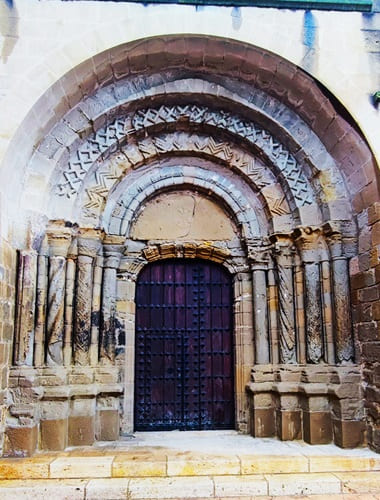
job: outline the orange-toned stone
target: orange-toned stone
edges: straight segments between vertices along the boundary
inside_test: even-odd
[[[28,479],[49,478],[49,465],[55,458],[51,456],[43,457],[44,456],[32,457],[34,458],[20,459],[16,458],[0,459],[0,479]]]
[[[113,461],[112,470],[112,477],[148,477],[146,476],[155,477],[166,476],[167,470],[167,462],[165,454],[157,453],[151,453],[147,451],[140,452],[137,452],[117,455]]]

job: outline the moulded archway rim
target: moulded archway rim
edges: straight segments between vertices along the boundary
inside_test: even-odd
[[[323,135],[318,135],[324,143],[336,128],[337,135],[336,142],[329,145],[328,149],[337,150],[336,154],[342,158],[339,171],[348,175],[352,172],[346,172],[346,164],[353,169],[356,177],[363,177],[352,189],[357,191],[367,189],[369,184],[376,183],[377,172],[369,149],[355,131],[337,114],[328,100],[319,89],[313,78],[280,56],[258,48],[249,43],[213,36],[205,39],[204,35],[157,35],[152,37],[131,41],[102,52],[73,69],[76,77],[83,85],[89,84],[87,90],[90,94],[92,89],[99,85],[99,80],[95,76],[94,69],[97,60],[101,60],[98,73],[113,64],[112,78],[125,76],[114,71],[118,64],[125,68],[125,57],[129,65],[128,72],[143,73],[149,67],[146,54],[147,45],[157,42],[166,56],[163,68],[180,67],[184,60],[190,68],[192,61],[194,71],[197,66],[192,60],[194,56],[190,45],[200,41],[203,46],[202,68],[209,74],[216,71],[223,75],[227,71],[232,75],[251,84],[265,87],[265,77],[269,75],[275,84],[268,86],[267,92],[282,97],[300,115],[306,118],[309,108],[318,105],[319,113],[323,112],[331,115],[329,124],[325,127]],[[30,149],[26,146],[21,153],[9,158],[9,165],[16,163],[13,178],[20,185],[19,179],[24,177],[16,170],[24,168],[25,164],[30,164],[21,156],[29,154]],[[358,150],[359,161],[353,167],[342,151],[348,140],[348,144],[355,142]],[[211,46],[215,47],[219,43],[224,49],[223,58],[215,54],[213,60]],[[25,120],[19,130],[25,135],[28,128],[31,142],[36,142],[30,132],[29,123]],[[44,130],[43,116],[38,115],[39,133]],[[51,100],[54,93],[53,85],[44,97]],[[36,119],[37,102],[31,112],[32,121]],[[42,163],[51,163],[54,159],[39,158]],[[64,86],[64,79],[57,80],[61,90]],[[296,100],[302,95],[302,90],[306,93],[307,99]],[[118,61],[116,56],[124,51],[123,57]],[[235,53],[243,50],[244,58]],[[13,139],[17,148],[17,133]],[[275,74],[280,82],[273,80]],[[12,154],[12,148],[8,148],[8,153]],[[229,62],[235,64],[227,68]],[[12,196],[15,200],[19,201],[17,196]],[[283,87],[278,88],[281,81]],[[185,53],[180,53],[183,47]],[[152,49],[152,55],[157,56]],[[90,69],[90,75],[85,73]],[[53,123],[57,123],[56,116]],[[57,104],[57,116],[59,107]],[[281,65],[285,66],[280,70]],[[140,50],[140,60],[138,55]]]

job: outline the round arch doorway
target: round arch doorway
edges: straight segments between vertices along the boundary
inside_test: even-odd
[[[147,264],[138,277],[136,293],[135,405],[135,431],[175,430],[233,429],[235,425],[233,335],[232,312],[232,282],[230,274],[220,265],[203,260],[185,259],[172,259]]]

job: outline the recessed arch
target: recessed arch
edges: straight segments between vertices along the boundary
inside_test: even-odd
[[[142,203],[155,194],[166,189],[173,190],[177,187],[189,186],[209,193],[225,203],[242,229],[244,235],[248,238],[260,237],[267,234],[266,221],[260,214],[259,207],[252,206],[253,199],[246,199],[241,183],[238,178],[227,179],[214,171],[210,172],[199,167],[187,166],[167,166],[165,170],[155,167],[148,169],[145,176],[138,177],[135,183],[128,184],[128,178],[117,186],[113,202],[106,206],[104,212],[104,225],[108,233],[122,235],[128,237],[132,222]]]

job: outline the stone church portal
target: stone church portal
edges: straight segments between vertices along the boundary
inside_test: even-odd
[[[4,454],[33,454],[37,449],[62,450],[67,446],[91,445],[97,440],[118,440],[120,435],[139,430],[166,429],[233,429],[259,437],[277,437],[283,440],[302,439],[311,444],[334,442],[341,447],[360,446],[376,427],[375,419],[367,419],[362,382],[370,368],[368,346],[359,335],[364,313],[363,304],[372,302],[366,286],[375,286],[377,255],[362,238],[363,209],[369,221],[377,217],[377,172],[370,148],[334,101],[311,76],[277,55],[245,43],[214,37],[168,35],[114,47],[72,70],[62,81],[71,97],[69,106],[56,107],[54,117],[41,118],[38,138],[25,161],[26,175],[21,187],[26,222],[14,227],[13,269],[17,271],[13,357],[9,374],[10,405],[6,409]],[[54,87],[37,105],[49,106]]]

